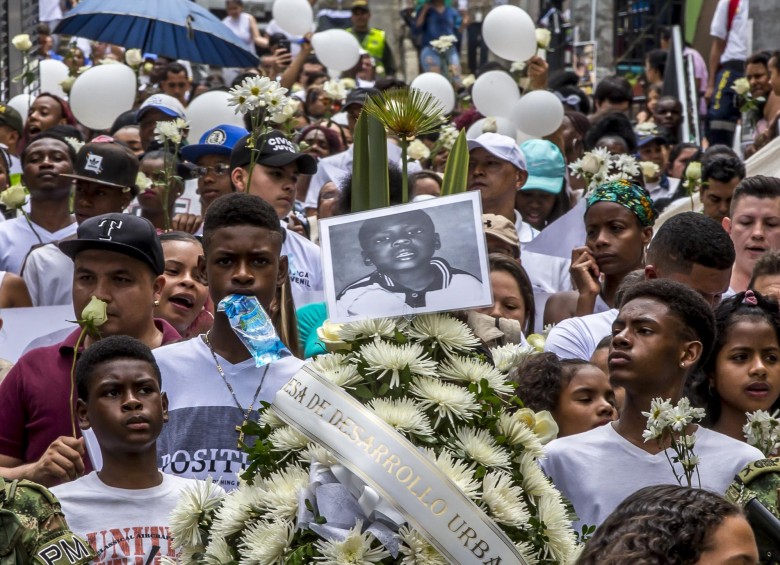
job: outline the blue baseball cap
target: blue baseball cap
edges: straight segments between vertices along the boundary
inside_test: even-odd
[[[559,194],[563,188],[566,171],[566,167],[564,158],[557,146],[548,140],[532,139],[522,143],[520,147],[526,158],[528,177],[521,190],[539,190],[554,194]]]
[[[249,133],[245,128],[233,125],[222,124],[206,131],[201,137],[198,144],[187,145],[181,149],[181,155],[185,160],[195,163],[204,155],[222,155],[229,157],[233,147],[240,139]]]

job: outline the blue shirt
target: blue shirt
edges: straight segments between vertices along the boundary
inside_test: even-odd
[[[422,37],[423,46],[429,45],[430,41],[435,40],[444,35],[456,35],[460,16],[456,10],[448,6],[440,13],[433,7],[429,8],[422,26],[421,25]]]

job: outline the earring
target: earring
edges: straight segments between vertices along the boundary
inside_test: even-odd
[[[685,368],[685,363],[683,362],[681,362],[680,365],[681,368]]]
[[[159,307],[160,303],[160,301],[156,299],[155,299],[153,303],[154,307]]]

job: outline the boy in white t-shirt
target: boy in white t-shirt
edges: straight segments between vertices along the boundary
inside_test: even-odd
[[[52,489],[61,502],[63,511],[73,531],[87,540],[99,557],[92,563],[159,563],[161,557],[175,558],[169,527],[169,516],[184,488],[193,484],[191,480],[161,473],[157,467],[156,441],[168,416],[166,395],[162,393],[160,372],[150,349],[143,343],[128,336],[111,336],[97,342],[83,353],[77,365],[76,375],[78,392],[77,411],[79,425],[82,430],[92,429],[99,443],[103,464],[102,469]],[[215,486],[215,495],[222,490]]]
[[[611,424],[586,432],[552,441],[546,448],[547,459],[542,461],[542,467],[557,487],[572,503],[579,520],[574,527],[579,531],[582,525],[599,525],[623,499],[643,487],[660,484],[676,484],[682,469],[676,464],[674,474],[668,460],[676,455],[668,449],[669,439],[663,444],[654,440],[645,442],[643,436],[652,399],[669,399],[675,404],[680,400],[686,379],[711,352],[715,337],[714,317],[710,307],[699,294],[680,283],[662,278],[636,283],[625,291],[620,311],[612,326],[612,342],[608,362],[611,383],[625,390],[625,397],[619,419]],[[695,433],[697,438],[693,451],[700,460],[693,484],[713,492],[724,494],[738,472],[748,463],[764,458],[761,452],[745,443],[692,424],[684,432],[689,435]]]

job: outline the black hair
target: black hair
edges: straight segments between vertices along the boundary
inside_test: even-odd
[[[780,345],[780,308],[777,302],[766,298],[758,293],[753,293],[756,304],[745,303],[746,292],[740,292],[722,301],[715,311],[716,337],[711,355],[704,367],[704,372],[695,376],[693,390],[695,402],[706,409],[706,425],[711,426],[717,423],[721,414],[721,398],[718,392],[710,386],[710,382],[715,376],[717,368],[717,356],[729,339],[731,326],[746,319],[755,324],[763,320],[774,329],[776,338]],[[779,397],[768,411],[772,413],[780,407]]]
[[[623,298],[627,289],[641,281],[645,280],[645,274],[643,269],[637,269],[626,274],[619,284],[614,297],[615,308],[621,308],[624,302]]]
[[[201,240],[196,236],[190,233],[181,231],[172,231],[163,233],[158,236],[161,243],[164,243],[168,241],[194,242],[201,245]]]
[[[70,137],[75,139],[81,142],[85,142],[82,132],[77,128],[71,125],[67,124],[58,124],[46,130],[46,132],[61,136],[66,139]]]
[[[666,61],[668,56],[668,51],[663,49],[654,49],[647,53],[645,57],[645,60],[649,66],[659,72],[659,74],[663,77],[666,65]]]
[[[690,142],[680,142],[673,146],[669,154],[668,161],[670,165],[674,163],[680,155],[685,149],[696,149],[698,154],[700,152],[700,148],[697,144]],[[699,160],[696,157],[696,153],[688,160],[690,161]]]
[[[50,128],[50,129],[37,134],[31,138],[22,151],[20,158],[21,164],[24,165],[28,153],[31,146],[36,142],[45,139],[54,139],[64,144],[67,148],[67,152],[70,158],[72,164],[76,162],[76,153],[75,148],[64,138],[66,137],[55,131],[51,130],[55,128]]]
[[[637,152],[637,139],[629,118],[624,114],[620,112],[610,112],[592,124],[584,139],[585,148],[589,151],[593,150],[597,145],[598,141],[607,136],[614,136],[619,137],[624,140],[630,154]]]
[[[325,69],[325,65],[319,60],[315,54],[309,54],[304,60],[303,64],[312,64],[321,65]]]
[[[107,337],[97,341],[81,354],[76,365],[76,381],[78,398],[86,402],[89,398],[89,387],[99,365],[108,362],[123,359],[130,359],[148,363],[152,370],[153,375],[161,386],[162,382],[160,369],[150,348],[141,341],[126,335],[116,335]]]
[[[612,341],[612,335],[607,335],[600,340],[597,344],[594,350],[594,353],[599,350],[604,349],[609,349],[611,345]]]
[[[717,221],[698,213],[684,212],[669,218],[657,231],[648,248],[647,263],[656,266],[666,276],[670,273],[690,273],[696,263],[704,267],[720,270],[730,269],[735,259],[735,250],[731,238]]]
[[[565,85],[560,87],[553,92],[560,95],[564,100],[573,95],[579,101],[573,105],[563,100],[564,109],[568,109],[577,111],[583,114],[590,114],[591,106],[590,100],[583,90],[576,86]]]
[[[400,88],[405,88],[408,86],[406,82],[394,76],[387,76],[379,78],[375,82],[373,88],[381,92],[393,89]]]
[[[179,74],[184,73],[186,77],[188,75],[186,67],[177,61],[172,62],[167,64],[165,74],[166,80],[168,74]]]
[[[525,407],[532,409],[536,412],[546,410],[551,412],[556,410],[560,399],[561,391],[565,389],[579,370],[588,366],[593,366],[589,361],[577,359],[570,359],[560,360],[556,354],[548,352],[528,356],[519,366],[512,370],[510,378],[516,385],[514,394],[521,399]]]
[[[402,171],[395,165],[389,163],[388,168],[389,192],[389,205],[403,204],[402,197],[403,186],[402,177]],[[338,205],[336,207],[336,214],[341,215],[351,213],[352,185],[352,175],[351,173],[341,181],[340,194]]]
[[[121,113],[114,121],[109,131],[112,136],[119,130],[126,126],[131,125],[139,125],[137,118],[137,110],[128,110],[128,111]]]
[[[571,70],[557,70],[550,73],[548,81],[548,87],[554,91],[559,91],[562,87],[571,86],[577,87],[580,83],[581,77]]]
[[[633,94],[631,85],[624,77],[613,75],[602,79],[598,84],[594,93],[594,99],[599,104],[606,100],[614,104],[618,104],[626,102],[630,104],[633,100]]]
[[[780,198],[780,178],[772,177],[761,175],[755,175],[743,179],[735,188],[733,193],[729,215],[733,215],[737,204],[743,197],[753,197],[761,199],[771,199]]]
[[[677,317],[684,327],[682,336],[685,340],[692,338],[702,343],[702,353],[696,365],[692,369],[705,364],[710,356],[715,339],[715,322],[712,310],[708,303],[696,292],[683,284],[669,279],[654,279],[642,281],[627,288],[623,297],[623,307],[630,302],[637,299],[646,298],[663,303],[673,315]]]
[[[701,162],[703,163],[707,160],[712,158],[717,155],[723,155],[723,154],[732,156],[737,157],[737,155],[731,147],[727,145],[723,144],[716,144],[710,146],[705,150],[703,152],[701,156]]]
[[[769,61],[767,65],[768,67],[773,66],[776,70],[780,71],[780,51],[772,51]]]
[[[394,216],[381,216],[370,218],[364,221],[360,227],[358,235],[358,239],[362,248],[365,249],[369,240],[376,232],[376,225],[383,226],[388,219],[393,219]],[[403,221],[410,221],[414,220],[429,226],[435,232],[435,226],[430,216],[422,210],[411,210],[403,214]]]
[[[768,250],[761,255],[756,262],[753,268],[751,279],[747,287],[754,290],[754,286],[756,281],[759,277],[776,275],[780,274],[780,251],[772,250]]]
[[[745,64],[746,66],[750,64],[758,64],[763,66],[768,67],[769,61],[772,55],[769,51],[765,50],[761,50],[763,51],[758,51],[752,54],[746,59]]]
[[[513,277],[517,284],[524,303],[525,313],[525,321],[521,324],[523,333],[526,335],[532,333],[535,326],[535,304],[533,286],[527,273],[519,261],[503,253],[489,253],[489,264],[490,272],[500,271],[506,273]]]
[[[591,125],[590,121],[584,113],[572,110],[566,109],[563,115],[568,118],[574,130],[580,137],[584,139],[590,129]]]
[[[416,195],[416,181],[423,179],[427,179],[434,180],[438,185],[441,190],[443,180],[436,172],[425,169],[416,172],[409,175],[408,180],[409,200],[411,201]]]
[[[741,509],[721,496],[703,489],[685,487],[676,485],[656,485],[640,489],[623,500],[598,528],[593,536],[587,543],[576,564],[581,565],[623,565],[627,563],[635,563],[645,565],[693,565],[700,562],[701,557],[708,547],[715,530],[729,517],[743,516]]]
[[[744,179],[746,175],[746,170],[744,164],[739,158],[730,156],[725,154],[718,154],[705,162],[702,167],[702,180],[704,183],[711,179],[725,183],[730,181],[736,177],[740,180]],[[702,184],[701,192],[704,192],[707,188],[706,184]]]
[[[213,231],[223,228],[247,225],[266,229],[280,235],[280,242],[284,241],[286,235],[273,206],[258,196],[239,192],[235,192],[218,197],[209,207],[205,215],[203,226],[203,242],[204,254],[208,248]]]

